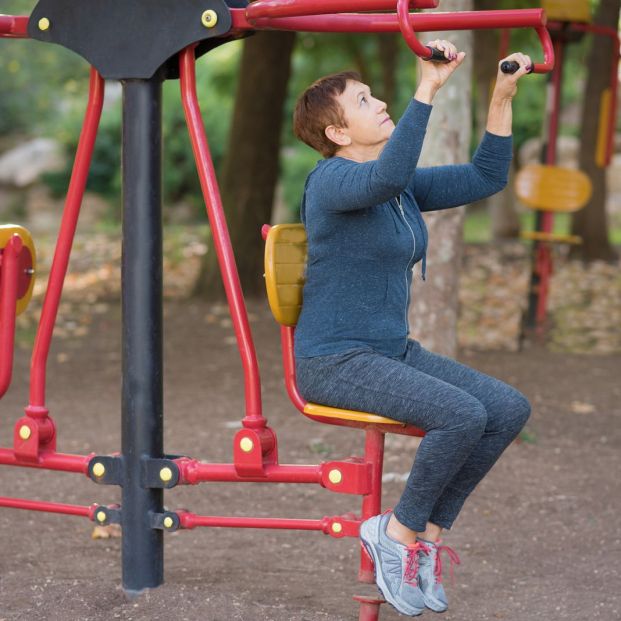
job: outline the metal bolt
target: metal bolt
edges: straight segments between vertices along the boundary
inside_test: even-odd
[[[218,15],[214,10],[210,9],[205,11],[204,11],[201,17],[201,21],[203,25],[207,28],[211,28],[215,27],[218,21]]]
[[[48,31],[51,25],[49,18],[44,17],[39,20],[38,25],[39,29],[42,31]]]
[[[100,523],[104,523],[105,522],[107,517],[105,512],[104,511],[100,511],[96,513],[96,518]]]
[[[19,430],[19,435],[22,440],[27,440],[31,437],[32,431],[28,425],[22,425]]]
[[[164,482],[168,482],[173,478],[173,474],[172,470],[168,467],[165,467],[160,470],[159,476],[160,474],[160,479]]]
[[[105,474],[106,470],[104,464],[98,462],[93,465],[92,471],[94,476],[100,478],[98,477],[102,477]]]
[[[240,443],[240,447],[242,451],[246,452],[250,452],[254,449],[254,444],[252,440],[247,437],[245,437],[241,439]]]
[[[164,518],[163,523],[164,527],[167,528],[171,528],[174,524],[174,523],[173,519],[169,516],[168,516]]]
[[[342,480],[342,475],[341,471],[337,469],[332,469],[329,473],[328,477],[331,483],[335,484],[339,484]]]
[[[343,528],[341,523],[336,522],[332,524],[332,531],[335,533],[341,533]]]

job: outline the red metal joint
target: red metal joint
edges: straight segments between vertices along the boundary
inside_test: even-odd
[[[277,446],[277,441],[274,431],[268,427],[253,429],[244,428],[237,432],[234,438],[233,445],[233,450],[235,469],[240,476],[262,476],[265,472],[265,466],[278,463]]]
[[[327,489],[339,493],[348,494],[365,495],[371,492],[372,484],[372,464],[360,458],[352,457],[343,461],[324,462],[321,466],[321,485]]]
[[[14,449],[16,457],[27,461],[37,461],[41,452],[56,452],[56,431],[54,421],[49,417],[47,408],[40,406],[34,406],[30,405],[25,408],[26,416],[19,419],[16,423],[14,429]]]

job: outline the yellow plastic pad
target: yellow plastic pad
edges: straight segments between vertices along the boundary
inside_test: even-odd
[[[33,240],[28,230],[18,225],[0,225],[0,251],[4,248],[13,235],[19,235],[23,243],[22,253],[30,253],[23,256],[22,264],[26,264],[28,268],[34,270],[25,282],[28,283],[24,286],[24,280],[20,278],[20,288],[16,305],[16,314],[19,315],[26,309],[31,299],[34,286],[34,271],[36,268],[36,254]]]
[[[603,168],[608,165],[607,156],[608,145],[610,138],[609,130],[611,110],[611,99],[612,97],[611,88],[603,90],[600,102],[600,110],[598,132],[595,161],[598,167]]]
[[[307,239],[303,224],[280,224],[272,227],[267,235],[265,250],[265,273],[268,301],[274,317],[279,324],[287,326],[296,326],[302,305],[302,296],[305,279],[305,272],[307,257]]]
[[[591,12],[589,4],[589,0],[543,0],[542,4],[549,21],[577,22],[580,23],[590,23],[592,19]]]
[[[314,416],[320,417],[354,421],[372,424],[385,424],[405,427],[404,423],[377,415],[364,412],[345,410],[311,403],[307,403],[304,409],[304,413]]]
[[[578,211],[586,205],[592,195],[592,185],[588,176],[580,170],[536,164],[526,166],[517,174],[515,182],[515,190],[518,197],[522,202],[532,209],[562,213]]]

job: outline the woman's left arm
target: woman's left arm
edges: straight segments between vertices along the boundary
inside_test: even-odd
[[[512,157],[512,100],[517,92],[517,81],[529,72],[532,63],[528,56],[518,53],[500,61],[516,60],[521,68],[514,74],[504,74],[499,69],[495,86],[490,103],[486,132],[470,164],[445,166],[417,169],[411,179],[409,187],[422,211],[440,210],[470,203],[488,197],[502,190],[507,184],[509,167]]]

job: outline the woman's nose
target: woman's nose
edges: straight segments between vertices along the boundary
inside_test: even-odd
[[[387,104],[381,100],[377,99],[379,100],[376,100],[377,110],[378,108],[378,113],[384,112],[387,108]]]

